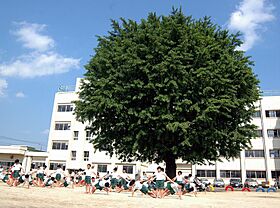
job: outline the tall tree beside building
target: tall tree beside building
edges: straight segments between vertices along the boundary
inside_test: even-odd
[[[232,34],[216,25],[207,17],[197,20],[183,14],[181,10],[173,10],[169,16],[158,16],[154,13],[149,14],[147,18],[138,22],[121,18],[120,22],[112,21],[112,29],[106,36],[98,37],[98,45],[92,58],[86,66],[86,74],[79,93],[80,100],[76,102],[75,112],[78,120],[84,122],[89,122],[89,128],[96,137],[92,142],[95,149],[108,151],[112,156],[113,152],[122,160],[128,161],[133,160],[165,162],[168,175],[172,177],[176,174],[176,168],[175,159],[180,158],[184,161],[192,163],[201,163],[205,161],[215,161],[220,157],[230,158],[238,156],[242,149],[250,147],[250,141],[254,136],[255,127],[250,124],[251,116],[254,111],[254,102],[259,99],[258,81],[251,68],[253,62],[242,52],[235,49],[242,44],[239,38],[239,34]]]

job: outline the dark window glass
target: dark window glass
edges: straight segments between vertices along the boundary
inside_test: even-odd
[[[89,161],[89,151],[84,151],[84,161]]]
[[[276,149],[268,151],[270,152],[270,157],[273,158],[279,158],[280,156],[280,150],[279,149]]]
[[[262,137],[262,130],[256,130],[256,133],[257,137]]]
[[[69,105],[61,104],[59,105],[58,106],[58,112],[69,112],[73,111],[73,105]]]
[[[266,112],[265,110],[266,116],[267,117],[276,117],[276,111],[274,110],[267,110]]]
[[[79,135],[79,131],[74,131],[73,134],[73,138],[74,140],[78,140]]]
[[[245,157],[264,157],[264,151],[262,150],[246,150],[245,153]]]
[[[206,170],[206,177],[216,177],[216,170]]]
[[[200,177],[206,177],[205,172],[205,170],[197,170],[197,176]]]
[[[272,138],[276,138],[280,137],[280,129],[269,129],[267,130],[268,136],[268,137]]]
[[[55,130],[70,130],[70,122],[66,122],[68,123],[56,123],[55,126]]]
[[[241,176],[241,171],[239,170],[221,170],[220,173],[220,177],[223,178],[240,178]]]
[[[264,171],[246,171],[246,174],[247,178],[266,178],[266,172]]]
[[[61,142],[55,141],[54,143],[53,141],[52,148],[52,149],[57,150],[67,150],[68,148],[68,142]]]
[[[50,163],[50,168],[48,169],[52,170],[56,170],[58,165],[60,165],[65,172],[65,167],[66,167],[65,163]]]
[[[68,144],[66,143],[61,143],[61,149],[63,150],[67,150],[68,148]]]
[[[97,172],[106,173],[107,171],[107,165],[99,164],[98,164],[97,168]]]
[[[129,165],[131,166],[123,166],[123,170],[127,171],[126,172],[126,173],[131,174],[133,174],[133,166]]]
[[[261,115],[260,111],[256,111],[254,112],[252,117],[255,118],[260,118],[261,116]]]
[[[86,140],[91,140],[91,132],[90,131],[86,131]]]
[[[71,160],[76,160],[76,151],[71,151]]]
[[[272,178],[277,179],[280,177],[280,170],[278,171],[271,171],[272,177]]]

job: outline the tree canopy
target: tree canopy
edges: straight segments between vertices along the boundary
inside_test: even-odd
[[[150,13],[147,18],[138,22],[121,18],[120,22],[112,20],[112,28],[107,35],[98,37],[98,45],[93,56],[85,67],[86,71],[79,95],[79,99],[76,103],[75,111],[78,121],[89,122],[89,128],[96,137],[92,141],[94,148],[115,154],[122,160],[128,161],[133,160],[166,162],[168,171],[173,177],[176,166],[175,159],[180,158],[184,161],[194,163],[202,163],[206,161],[216,161],[219,157],[230,158],[238,156],[242,149],[250,147],[250,141],[255,135],[255,126],[250,123],[255,108],[253,103],[259,99],[258,80],[251,69],[253,62],[243,52],[235,49],[242,44],[238,34],[232,34],[213,23],[209,17],[196,20],[189,16],[185,16],[181,10],[173,10],[169,16],[158,16],[154,13]]]

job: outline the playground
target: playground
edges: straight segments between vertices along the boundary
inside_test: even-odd
[[[107,208],[114,207],[146,207],[144,208],[155,207],[167,208],[172,207],[181,208],[190,207],[194,208],[196,207],[200,208],[209,207],[213,208],[216,207],[244,207],[249,208],[258,207],[262,208],[267,207],[279,207],[280,201],[280,192],[256,192],[255,190],[250,192],[235,191],[231,192],[231,191],[226,192],[221,189],[216,192],[199,192],[196,198],[191,194],[182,196],[182,200],[179,200],[177,196],[169,196],[163,199],[154,199],[147,196],[142,196],[138,191],[133,198],[130,192],[115,193],[113,192],[108,195],[104,192],[97,191],[96,193],[92,195],[84,194],[84,187],[72,189],[70,188],[42,188],[32,187],[29,189],[17,187],[10,187],[6,184],[0,183],[0,195],[1,207],[10,208],[22,208],[26,207],[30,208],[41,207],[60,208],[64,207],[71,208],[81,208],[96,207],[100,208],[107,207]]]

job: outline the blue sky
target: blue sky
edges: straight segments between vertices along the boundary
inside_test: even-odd
[[[240,30],[243,34],[244,43],[241,48],[255,61],[254,71],[261,81],[260,85],[263,90],[280,90],[280,34],[280,0],[186,0],[182,1],[154,0],[104,0],[100,1],[86,0],[79,1],[59,0],[38,1],[34,0],[10,0],[1,2],[0,13],[0,145],[16,144],[25,143],[20,141],[4,139],[2,136],[39,143],[46,147],[53,103],[54,95],[60,84],[74,85],[77,77],[83,76],[84,72],[83,67],[94,53],[93,48],[97,47],[96,35],[105,35],[110,28],[110,19],[118,19],[122,17],[137,20],[146,17],[149,12],[155,12],[159,15],[169,15],[172,6],[181,7],[185,14],[198,18],[205,16],[211,16],[213,21],[221,26],[234,32]]]

